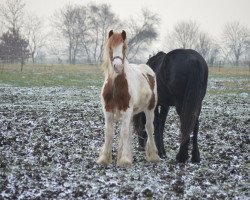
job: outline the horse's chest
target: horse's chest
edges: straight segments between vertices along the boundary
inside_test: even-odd
[[[115,110],[122,111],[126,111],[129,106],[130,96],[128,88],[128,84],[126,78],[124,74],[120,74],[122,75],[117,76],[114,81],[110,78],[108,78],[104,85],[103,89],[102,94],[103,97],[105,110],[108,112],[114,112]]]

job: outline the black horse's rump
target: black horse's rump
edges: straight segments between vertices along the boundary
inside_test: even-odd
[[[200,162],[200,156],[197,141],[197,136],[199,128],[199,123],[198,119],[200,114],[203,99],[206,93],[208,73],[208,67],[203,57],[195,51],[190,49],[177,49],[168,53],[160,52],[148,60],[147,64],[153,69],[156,74],[158,95],[158,103],[155,109],[155,118],[154,122],[155,132],[155,139],[159,154],[162,159],[166,154],[163,142],[163,136],[164,126],[169,109],[169,106],[175,106],[177,112],[180,118],[181,126],[181,143],[179,151],[176,157],[178,162],[185,162],[188,158],[188,147],[191,133],[193,132],[193,139],[192,162]],[[139,137],[139,142],[140,146],[144,146],[146,138],[146,134],[144,130],[145,118],[144,113],[140,113],[134,117],[134,125]]]

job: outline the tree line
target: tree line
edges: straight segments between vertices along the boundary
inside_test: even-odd
[[[174,27],[173,31],[169,33],[166,37],[166,48],[170,50],[176,48],[189,48],[197,50],[206,60],[210,65],[216,64],[229,63],[238,66],[240,63],[240,61],[244,61],[249,62],[250,58],[250,32],[248,28],[242,25],[238,21],[230,22],[224,25],[223,31],[221,37],[219,41],[214,39],[207,33],[202,31],[199,26],[195,21],[188,20],[177,23]]]
[[[75,5],[69,4],[61,9],[56,10],[48,23],[38,17],[33,13],[26,12],[26,3],[22,0],[8,0],[0,4],[0,61],[10,63],[21,63],[22,65],[28,60],[34,63],[39,62],[52,62],[49,58],[54,58],[53,62],[70,64],[85,63],[97,64],[101,63],[107,34],[110,29],[126,30],[129,36],[128,44],[129,48],[129,59],[135,62],[139,62],[153,52],[151,47],[159,38],[160,19],[158,15],[146,9],[141,10],[140,15],[136,16],[132,16],[126,20],[121,20],[112,9],[110,5],[104,3],[96,4],[92,3],[87,5]],[[220,41],[216,40],[207,33],[202,31],[197,23],[193,21],[188,20],[177,23],[172,30],[165,37],[159,50],[164,50],[166,51],[177,48],[191,48],[197,50],[207,61],[211,65],[220,62],[232,63],[236,65],[243,61],[250,60],[250,33],[249,28],[237,22],[229,22],[223,29]]]

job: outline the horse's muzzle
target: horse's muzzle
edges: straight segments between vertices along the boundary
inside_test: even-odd
[[[124,64],[114,64],[114,70],[117,74],[121,74],[123,70],[124,66]]]

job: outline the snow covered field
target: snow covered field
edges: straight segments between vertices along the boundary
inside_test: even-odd
[[[209,91],[205,98],[200,119],[200,132],[198,137],[201,156],[201,164],[192,164],[189,160],[185,165],[176,163],[175,158],[179,145],[179,122],[174,108],[171,108],[166,124],[165,135],[165,146],[167,153],[167,158],[155,164],[146,162],[145,153],[138,150],[137,137],[134,135],[134,162],[132,167],[127,169],[116,167],[117,141],[119,137],[119,131],[117,125],[113,148],[113,163],[106,167],[98,166],[95,162],[104,139],[103,134],[104,121],[100,101],[100,86],[93,86],[80,89],[72,87],[15,87],[0,83],[0,199],[144,199],[148,198],[163,199],[250,199],[250,193],[250,98],[248,92],[237,93],[233,91],[245,87],[246,79],[229,80],[225,78],[214,77],[209,80]],[[237,88],[228,88],[230,81],[237,82]]]

